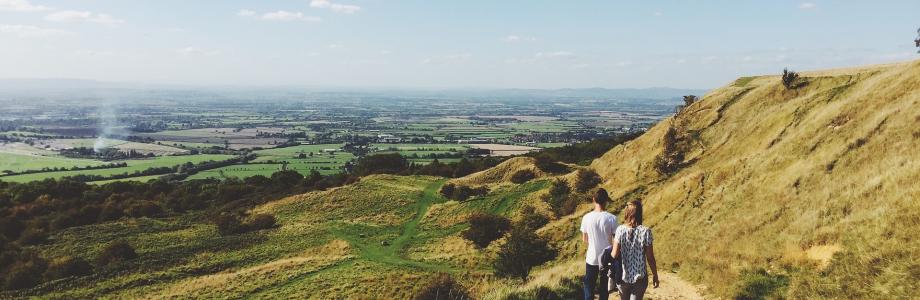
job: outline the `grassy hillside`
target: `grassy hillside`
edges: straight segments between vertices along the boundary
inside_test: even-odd
[[[602,185],[616,197],[644,199],[647,224],[654,228],[660,266],[678,271],[682,277],[711,287],[707,292],[720,296],[733,296],[760,283],[770,287],[759,292],[796,298],[835,297],[906,298],[920,288],[920,241],[916,235],[920,221],[920,155],[920,61],[886,66],[802,73],[803,88],[785,90],[778,76],[747,77],[714,91],[670,119],[662,122],[638,139],[612,150],[591,165],[606,179]]]

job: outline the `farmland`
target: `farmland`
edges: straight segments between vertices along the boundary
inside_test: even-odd
[[[310,94],[302,100],[278,95],[259,103],[245,100],[230,92],[215,97],[223,100],[199,99],[200,95],[171,92],[151,101],[147,95],[129,91],[109,91],[122,101],[100,101],[103,106],[50,97],[0,108],[4,120],[0,124],[0,181],[20,182],[74,176],[97,182],[134,180],[143,181],[178,172],[188,179],[266,176],[278,170],[294,170],[305,175],[315,171],[324,174],[347,172],[347,166],[365,155],[397,153],[413,164],[426,165],[436,160],[445,164],[479,156],[513,156],[618,134],[642,131],[670,113],[679,94],[659,99],[623,99],[598,97],[529,95],[523,101],[520,95],[510,95],[503,99],[483,101],[477,97],[451,94],[420,96],[377,94]],[[178,165],[199,164],[190,172],[179,172]],[[224,161],[236,157],[233,163],[204,163]]]

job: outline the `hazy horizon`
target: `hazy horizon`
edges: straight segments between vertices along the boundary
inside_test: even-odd
[[[0,75],[0,79],[67,78],[138,84],[203,86],[304,86],[350,88],[400,88],[429,89],[478,88],[482,89],[637,88],[660,87],[707,89],[721,86],[740,76],[780,73],[783,67],[810,70],[901,61],[915,58],[916,11],[920,11],[920,2],[906,1],[844,3],[825,1],[778,1],[766,3],[737,3],[733,1],[643,3],[581,2],[577,4],[561,2],[552,3],[465,1],[461,3],[418,1],[385,2],[376,0],[216,1],[142,1],[0,0]]]

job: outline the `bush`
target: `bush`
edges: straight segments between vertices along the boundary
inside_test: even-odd
[[[52,280],[75,276],[84,276],[92,274],[93,268],[87,261],[81,258],[66,257],[53,261],[49,264],[44,276],[46,280]]]
[[[576,175],[575,190],[579,192],[584,193],[595,187],[603,181],[599,174],[592,170],[584,170],[582,169],[577,171]]]
[[[483,186],[475,188],[472,188],[468,186],[458,186],[451,183],[443,185],[439,192],[444,196],[449,199],[460,201],[464,201],[470,199],[468,198],[483,196],[489,193],[489,189]]]
[[[446,198],[452,198],[454,192],[456,187],[456,185],[452,183],[447,183],[442,186],[439,191],[441,195],[445,197]]]
[[[556,254],[555,250],[551,249],[546,241],[538,236],[532,231],[521,228],[514,228],[511,232],[507,239],[506,243],[501,246],[494,263],[494,267],[497,275],[507,277],[516,277],[526,281],[531,269],[555,258]]]
[[[252,216],[249,221],[246,225],[247,229],[252,230],[257,230],[270,229],[276,227],[276,220],[274,216],[267,214],[257,214]]]
[[[787,70],[789,69],[784,69],[783,71],[782,78],[782,82],[783,86],[787,89],[794,89],[799,87],[796,83],[797,79],[799,78],[799,74],[793,71]]]
[[[138,257],[133,247],[125,241],[121,240],[113,242],[105,247],[98,255],[95,262],[99,266],[107,266],[111,264],[125,262],[134,259]]]
[[[552,184],[550,191],[547,195],[545,195],[543,200],[548,204],[557,217],[570,214],[574,212],[580,202],[579,200],[582,195],[573,194],[571,188],[565,180],[560,179],[556,179]]]
[[[684,97],[683,95],[684,107],[688,107],[694,103],[698,101],[698,97],[694,95],[685,95]]]
[[[785,293],[785,289],[788,284],[787,276],[770,274],[762,268],[760,269],[743,271],[740,279],[736,285],[736,294],[734,298],[740,300],[768,299],[775,296],[782,297]]]
[[[237,234],[245,232],[245,226],[238,216],[228,214],[223,214],[214,218],[213,222],[217,227],[219,233],[224,236]]]
[[[511,182],[517,184],[522,184],[527,182],[535,178],[536,176],[532,170],[528,169],[523,169],[525,170],[520,170],[511,175]]]
[[[438,273],[432,281],[420,289],[413,299],[417,300],[457,300],[472,299],[464,287],[451,278],[449,274]]]
[[[383,154],[369,155],[359,159],[354,167],[353,172],[359,176],[364,176],[374,174],[398,174],[408,169],[409,165],[408,161],[398,153],[392,153],[388,154]]]
[[[564,173],[568,171],[568,167],[558,162],[548,155],[537,155],[535,158],[535,165],[542,171],[548,173],[555,174],[559,174]]]
[[[157,217],[163,214],[163,210],[160,206],[155,203],[151,201],[138,201],[129,206],[125,211],[127,215],[133,218],[150,217]]]
[[[47,242],[48,234],[44,231],[40,229],[36,228],[29,228],[22,233],[17,241],[22,245],[38,245]]]
[[[12,265],[8,270],[4,279],[4,289],[9,290],[14,290],[30,288],[35,286],[42,282],[42,275],[45,271],[47,267],[47,262],[39,257],[35,256],[31,256],[25,260],[19,261]]]
[[[503,236],[510,228],[510,220],[500,216],[488,214],[477,213],[470,216],[469,221],[470,227],[461,234],[466,239],[471,241],[475,245],[480,248],[485,248],[492,242]]]
[[[522,207],[520,216],[514,226],[517,227],[523,228],[527,230],[534,231],[544,226],[549,223],[549,218],[538,212],[536,210],[533,206],[529,206]]]

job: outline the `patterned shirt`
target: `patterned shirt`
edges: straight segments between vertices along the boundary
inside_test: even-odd
[[[625,225],[620,225],[616,230],[614,239],[619,245],[621,259],[623,266],[623,280],[627,283],[633,283],[647,276],[645,252],[645,247],[652,246],[653,240],[652,234],[650,229],[644,226],[640,225],[635,228],[631,228]]]

